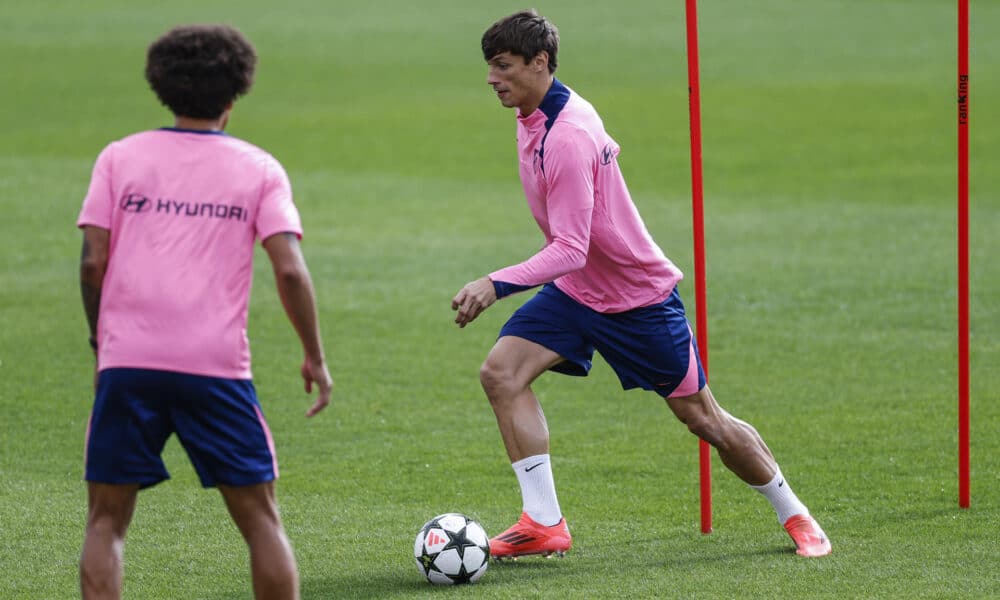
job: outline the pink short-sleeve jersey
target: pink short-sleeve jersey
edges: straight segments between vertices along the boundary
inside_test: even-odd
[[[285,232],[301,236],[301,226],[286,173],[278,161],[256,146],[222,133],[164,129],[135,134],[108,145],[98,157],[77,223],[79,227],[90,225],[110,230],[109,260],[102,288],[97,340],[99,369],[118,367],[145,368],[236,379],[251,379],[247,318],[255,241]]]
[[[544,247],[526,261],[489,274],[501,295],[551,282],[577,302],[603,313],[615,313],[658,303],[668,297],[682,275],[651,238],[632,200],[617,162],[620,147],[605,131],[602,121],[592,105],[555,79],[540,107],[530,114],[517,116],[517,133],[520,176],[529,207],[546,240]]]

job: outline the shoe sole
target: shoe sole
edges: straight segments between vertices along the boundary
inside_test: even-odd
[[[832,547],[828,547],[816,550],[808,550],[796,549],[796,554],[803,557],[810,558],[816,558],[826,556],[832,553]]]
[[[495,562],[512,561],[517,561],[519,557],[528,556],[541,556],[547,559],[551,558],[555,556],[559,558],[564,558],[567,551],[565,550],[551,551],[528,552],[524,553],[498,555],[491,555],[491,557]]]

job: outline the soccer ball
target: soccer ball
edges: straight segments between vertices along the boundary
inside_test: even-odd
[[[455,584],[474,583],[480,579],[487,569],[489,560],[489,539],[484,529],[476,520],[459,513],[448,513],[437,516],[423,525],[416,537],[414,547],[414,556],[419,571],[430,583],[449,585]]]

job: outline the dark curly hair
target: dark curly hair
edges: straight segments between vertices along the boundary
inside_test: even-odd
[[[234,28],[224,25],[189,25],[172,28],[148,47],[145,77],[161,102],[177,116],[202,119],[217,119],[232,102],[249,91],[252,84],[257,58],[254,48],[244,35]]]
[[[488,61],[500,53],[506,52],[523,57],[526,64],[543,50],[548,53],[548,73],[554,73],[557,66],[557,55],[559,43],[559,33],[555,25],[537,13],[533,8],[515,13],[496,22],[483,34],[481,42],[484,59]]]

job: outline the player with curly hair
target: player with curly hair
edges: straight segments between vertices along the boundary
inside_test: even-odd
[[[301,342],[304,358],[301,371],[307,393],[318,387],[318,396],[305,416],[313,416],[329,404],[333,383],[325,361],[312,282],[299,245],[302,229],[286,172],[278,161],[260,148],[224,133],[236,99],[249,92],[258,58],[252,45],[238,30],[227,26],[192,25],[173,28],[149,46],[145,74],[153,91],[175,116],[174,126],[135,134],[109,144],[98,156],[77,225],[84,230],[80,272],[82,297],[96,359],[94,404],[87,432],[85,475],[88,487],[88,515],[80,565],[81,588],[84,599],[121,597],[123,545],[140,491],[170,477],[160,456],[167,439],[176,432],[204,487],[217,487],[249,548],[254,593],[257,598],[298,598],[297,566],[278,511],[273,485],[279,473],[272,437],[252,383],[247,324],[255,242],[260,239],[271,261],[281,302]]]

